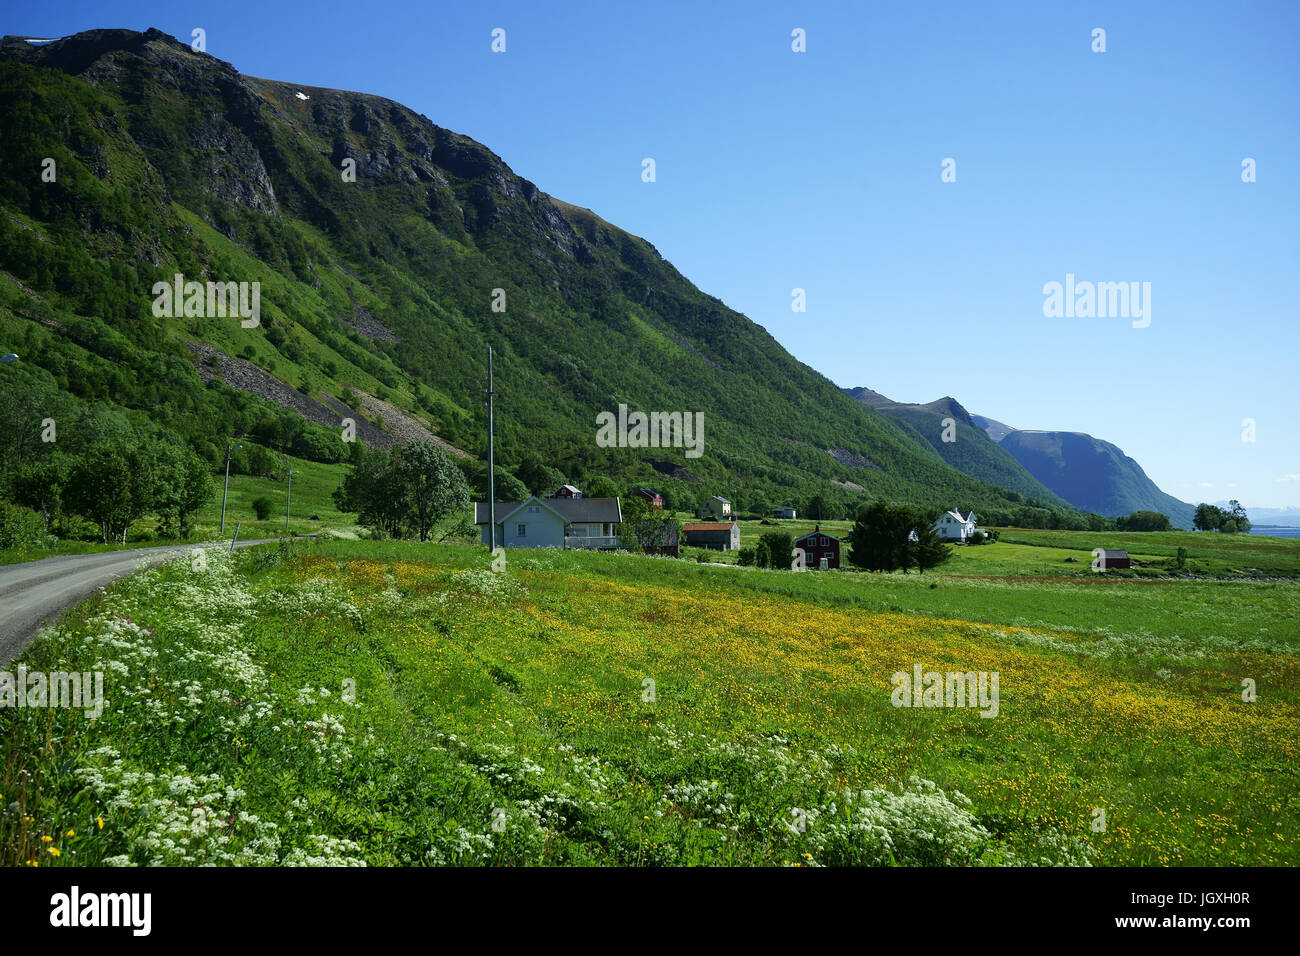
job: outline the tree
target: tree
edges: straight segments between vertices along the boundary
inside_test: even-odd
[[[1236,526],[1236,530],[1244,533],[1250,531],[1252,525],[1248,518],[1247,513],[1245,509],[1238,500],[1234,499],[1229,501],[1230,508],[1229,513]]]
[[[180,480],[179,503],[177,513],[177,519],[182,537],[188,538],[192,530],[192,519],[198,512],[216,493],[212,474],[207,463],[191,450],[186,449],[179,476]]]
[[[273,502],[268,497],[260,496],[251,501],[251,505],[258,521],[265,521],[269,519],[273,506]]]
[[[588,481],[584,493],[587,497],[598,498],[608,498],[619,497],[619,486],[610,478],[603,475],[596,475]]]
[[[406,497],[397,456],[391,451],[368,451],[356,464],[351,467],[333,496],[339,510],[357,515],[359,523],[382,530],[391,538],[402,538],[412,517],[410,503]]]
[[[760,539],[754,550],[754,554],[753,565],[759,568],[770,568],[772,565],[772,556],[768,542],[764,539]]]
[[[397,473],[409,505],[414,527],[420,541],[428,540],[430,531],[437,522],[458,511],[463,512],[470,506],[469,489],[463,474],[454,464],[446,452],[431,442],[418,442],[402,447],[397,453]]]
[[[1197,507],[1193,521],[1194,529],[1205,531],[1218,530],[1222,523],[1224,515],[1220,508],[1206,503],[1200,503]]]
[[[61,516],[64,496],[72,464],[69,458],[56,450],[38,459],[31,460],[19,466],[10,477],[13,498],[20,504],[42,512],[45,524],[45,533],[49,534],[52,520]]]
[[[760,544],[766,546],[771,568],[779,570],[791,570],[795,559],[793,539],[789,532],[779,531],[772,531],[761,535]]]
[[[1116,518],[1115,525],[1116,529],[1121,531],[1142,532],[1148,532],[1167,531],[1171,530],[1171,522],[1167,515],[1156,511],[1146,510],[1138,510],[1125,517]]]
[[[672,540],[680,540],[680,524],[671,512],[656,508],[643,498],[633,496],[624,502],[622,508],[623,520],[619,527],[620,544],[625,550],[649,552],[662,547]]]
[[[77,460],[69,476],[69,507],[99,525],[102,541],[106,544],[120,532],[124,535],[132,514],[132,480],[130,464],[118,445],[106,442],[89,448]]]
[[[531,493],[544,496],[553,492],[566,482],[564,475],[556,469],[544,463],[536,453],[530,451],[525,454],[518,468],[514,469],[516,475],[528,488]]]
[[[940,566],[951,558],[952,548],[941,539],[934,527],[932,515],[924,513],[915,513],[907,550],[912,565],[922,574],[925,570]]]
[[[853,530],[853,539],[849,559],[852,564],[873,571],[891,571],[908,565],[908,533],[914,525],[913,518],[907,509],[890,506],[878,499],[859,511]]]

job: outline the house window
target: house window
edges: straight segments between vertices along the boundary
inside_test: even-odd
[[[531,513],[540,513],[540,506],[536,505],[528,506],[528,511]]]
[[[517,526],[517,537],[521,538],[526,536],[526,523],[519,523]]]

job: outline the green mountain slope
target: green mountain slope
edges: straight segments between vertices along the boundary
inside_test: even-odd
[[[1136,462],[1115,445],[1083,433],[1015,430],[1006,435],[1000,444],[1035,477],[1063,498],[1084,509],[1108,517],[1126,515],[1137,510],[1152,510],[1166,514],[1176,528],[1191,529],[1195,508],[1161,491]]]
[[[897,403],[870,389],[860,387],[845,390],[848,395],[901,422],[921,441],[928,443],[948,464],[973,477],[1010,490],[1032,501],[1040,502],[1051,508],[1073,510],[1075,506],[1053,493],[978,427],[964,407],[950,396],[925,404]],[[953,429],[947,433],[956,440],[944,441],[946,419],[952,419]]]
[[[548,197],[483,146],[382,97],[256,79],[157,31],[96,30],[37,46],[9,36],[0,45],[0,178],[0,337],[22,355],[33,388],[56,388],[83,403],[103,402],[167,428],[217,463],[227,436],[253,433],[271,447],[291,447],[306,415],[326,430],[332,414],[355,416],[388,442],[425,431],[476,456],[484,452],[483,387],[488,343],[497,348],[498,458],[510,469],[533,453],[577,482],[601,473],[683,487],[723,491],[744,509],[811,492],[862,501],[831,479],[896,499],[947,507],[1003,507],[1010,501],[1000,489],[951,468],[914,430],[855,401],[788,353],[760,327],[694,287],[648,244],[586,210]],[[597,448],[595,416],[620,404],[648,411],[703,411],[706,420],[704,457],[686,459],[682,449]],[[152,288],[178,273],[188,280],[261,283],[261,322],[253,329],[225,316],[154,317]],[[56,160],[57,180],[41,180],[44,159]]]

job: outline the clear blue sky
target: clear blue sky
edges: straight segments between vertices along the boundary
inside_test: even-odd
[[[1249,506],[1300,506],[1300,262],[1300,3],[893,4],[735,3],[255,3],[101,2],[11,7],[3,32],[53,36],[93,27],[160,28],[188,41],[193,27],[205,28],[209,52],[252,75],[386,95],[486,144],[538,187],[648,239],[693,282],[765,327],[798,358],[843,386],[866,385],[904,402],[954,395],[970,410],[1018,427],[1085,431],[1118,444],[1166,491],[1190,501],[1239,498]],[[1042,287],[1070,272],[1080,280],[1151,282],[1151,325],[1140,330],[1123,318],[1044,318]],[[806,29],[807,53],[791,52],[791,30]],[[506,29],[506,54],[489,50],[494,27]],[[1257,183],[1240,181],[1245,156],[1257,160]],[[657,183],[641,182],[642,158],[657,162]],[[955,158],[957,182],[940,182],[940,163]],[[794,287],[806,289],[807,313],[790,310]],[[1105,28],[1107,53],[1090,50],[1095,27]],[[1242,442],[1243,418],[1256,420],[1257,442]]]

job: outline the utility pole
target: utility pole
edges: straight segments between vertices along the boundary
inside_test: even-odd
[[[298,473],[291,469],[286,469],[287,475],[286,514],[286,532],[289,528],[291,492],[292,478],[293,474]]]
[[[489,537],[489,553],[494,552],[496,543],[495,524],[494,446],[494,409],[493,364],[492,347],[488,346],[488,384],[487,388],[488,422],[488,485]]]
[[[229,473],[232,451],[242,449],[242,445],[233,446],[233,448],[228,444],[226,459],[225,474],[225,481],[223,489],[223,493],[220,528],[220,533],[224,535],[224,524],[226,513],[226,509],[229,480]]]

